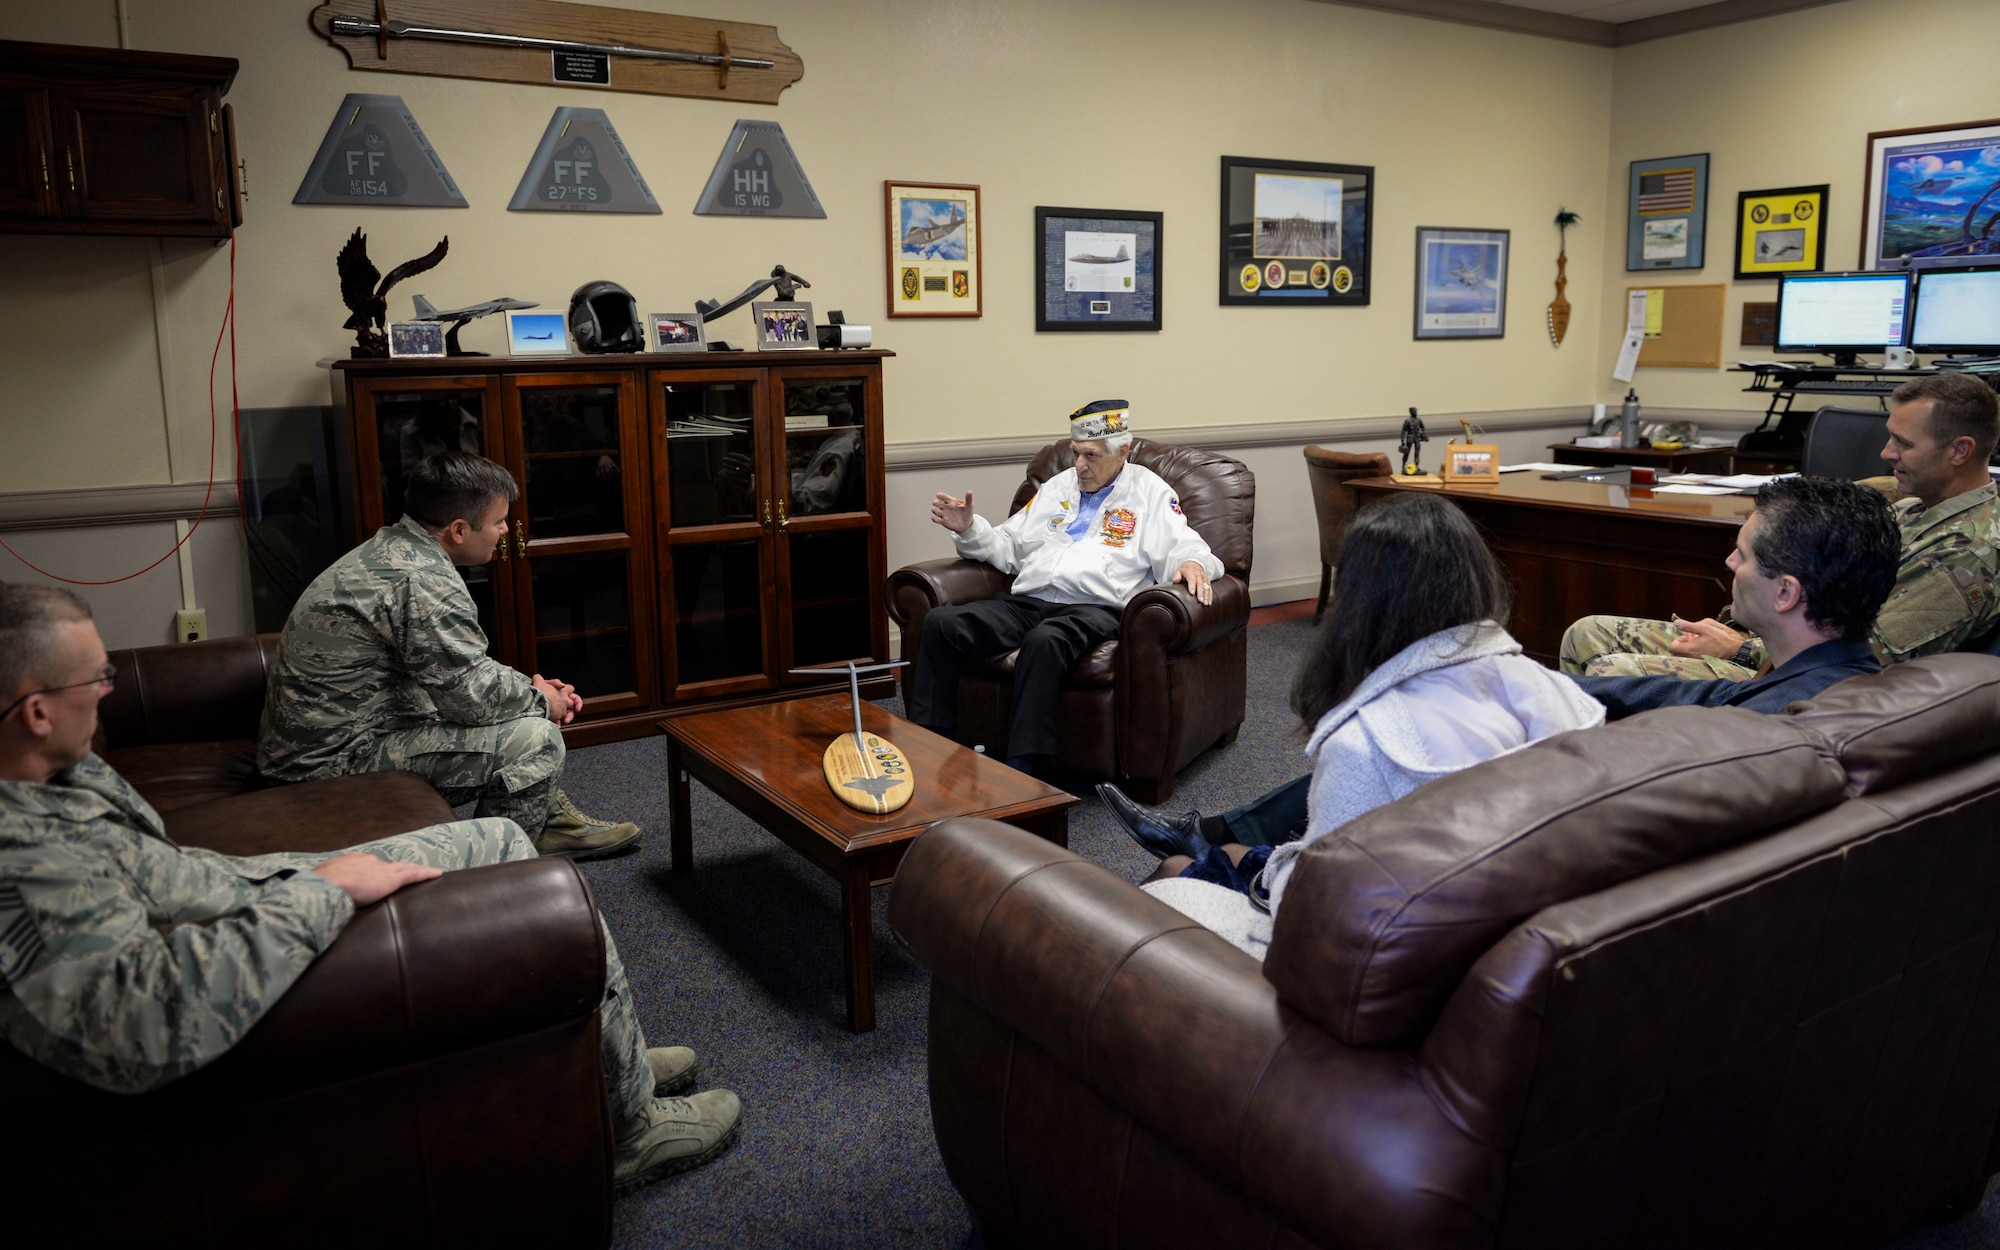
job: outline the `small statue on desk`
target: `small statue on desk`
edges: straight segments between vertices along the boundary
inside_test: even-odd
[[[396,266],[378,284],[379,272],[368,256],[365,235],[357,227],[338,253],[336,260],[343,302],[352,313],[343,326],[356,332],[357,340],[350,353],[353,358],[386,358],[389,353],[386,333],[387,293],[399,281],[431,269],[441,262],[448,250],[448,237],[442,239],[430,253]]]
[[[1401,440],[1399,444],[1399,458],[1403,465],[1402,473],[1408,476],[1415,476],[1423,473],[1420,464],[1420,445],[1428,440],[1427,431],[1415,407],[1410,407],[1409,414],[1401,428]]]

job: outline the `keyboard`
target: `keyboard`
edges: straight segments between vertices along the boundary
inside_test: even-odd
[[[1848,393],[1874,395],[1887,395],[1892,393],[1900,383],[1895,381],[1872,379],[1825,379],[1799,382],[1788,388],[1796,392],[1830,394]]]

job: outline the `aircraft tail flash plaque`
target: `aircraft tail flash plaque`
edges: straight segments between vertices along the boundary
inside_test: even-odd
[[[512,211],[552,211],[660,214],[662,210],[603,109],[563,107],[556,109],[508,207]]]
[[[397,95],[347,94],[292,202],[296,204],[326,204],[466,208],[467,202],[405,103]]]
[[[808,218],[823,218],[827,216],[778,123],[737,120],[694,210],[697,215],[736,215]]]
[[[905,666],[905,661],[856,666],[851,660],[843,665],[789,670],[796,675],[830,675],[845,672],[849,680],[855,730],[835,736],[823,754],[823,774],[833,794],[845,804],[861,812],[880,815],[896,811],[908,803],[914,792],[914,779],[908,761],[894,744],[877,734],[867,732],[863,728],[859,676]]]

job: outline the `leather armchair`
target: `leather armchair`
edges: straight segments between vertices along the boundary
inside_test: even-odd
[[[611,1123],[603,1086],[597,1009],[604,987],[603,933],[584,877],[567,861],[535,860],[451,873],[359,910],[346,929],[235,1048],[210,1065],[143,1096],[115,1095],[75,1082],[0,1044],[0,1099],[25,1150],[0,1182],[23,1244],[190,1246],[517,1245],[605,1246],[610,1238]],[[254,742],[275,635],[116,652],[118,688],[101,703],[98,749],[157,808],[176,842],[233,853],[330,850],[454,818],[427,780],[404,772],[266,788],[254,772]]]
[[[1179,495],[1184,516],[1224,565],[1224,575],[1213,582],[1213,604],[1201,605],[1179,584],[1147,587],[1125,605],[1118,639],[1101,644],[1078,661],[1061,688],[1058,754],[1064,766],[1089,777],[1118,781],[1143,802],[1161,802],[1172,794],[1175,774],[1205,749],[1233,741],[1246,712],[1248,627],[1255,482],[1250,469],[1233,459],[1204,451],[1135,438],[1130,461],[1158,473]],[[902,657],[914,667],[919,657],[923,619],[934,608],[991,598],[1010,589],[1012,578],[983,563],[951,558],[914,564],[891,574],[886,589],[887,609],[902,631]],[[961,679],[956,739],[1004,759],[1011,708],[1014,652],[968,667]],[[1045,481],[1070,467],[1073,458],[1067,440],[1044,447],[1032,463],[1010,506],[1009,515],[1025,506]]]
[[[1357,507],[1355,495],[1348,483],[1358,478],[1388,476],[1393,471],[1386,453],[1350,453],[1337,451],[1317,445],[1308,445],[1303,450],[1311,486],[1319,539],[1321,570],[1320,588],[1312,620],[1315,626],[1323,616],[1330,594],[1333,569],[1337,564],[1346,529]]]

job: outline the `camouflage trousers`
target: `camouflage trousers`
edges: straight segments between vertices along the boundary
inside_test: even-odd
[[[478,819],[441,824],[328,853],[279,853],[247,857],[217,856],[235,873],[257,879],[285,871],[307,871],[333,856],[359,850],[384,860],[417,863],[450,871],[538,857],[532,842],[514,822],[504,819]],[[609,1099],[617,1123],[639,1114],[652,1095],[653,1077],[646,1056],[646,1043],[633,1006],[629,985],[614,940],[600,918],[606,953],[606,986],[600,1009],[602,1060]],[[191,853],[214,855],[189,848]]]
[[[453,807],[477,800],[475,816],[511,819],[532,839],[539,836],[550,815],[566,751],[558,725],[544,718],[530,717],[489,725],[460,725],[441,720],[384,734],[374,740],[371,757],[355,771],[410,771],[426,776]]]
[[[1749,680],[1756,672],[1727,660],[1703,656],[1685,657],[1672,654],[1668,644],[1682,632],[1669,622],[1607,615],[1592,615],[1577,620],[1566,629],[1560,645],[1559,668],[1564,673],[1598,676],[1643,676],[1662,675],[1701,680],[1714,679]]]

